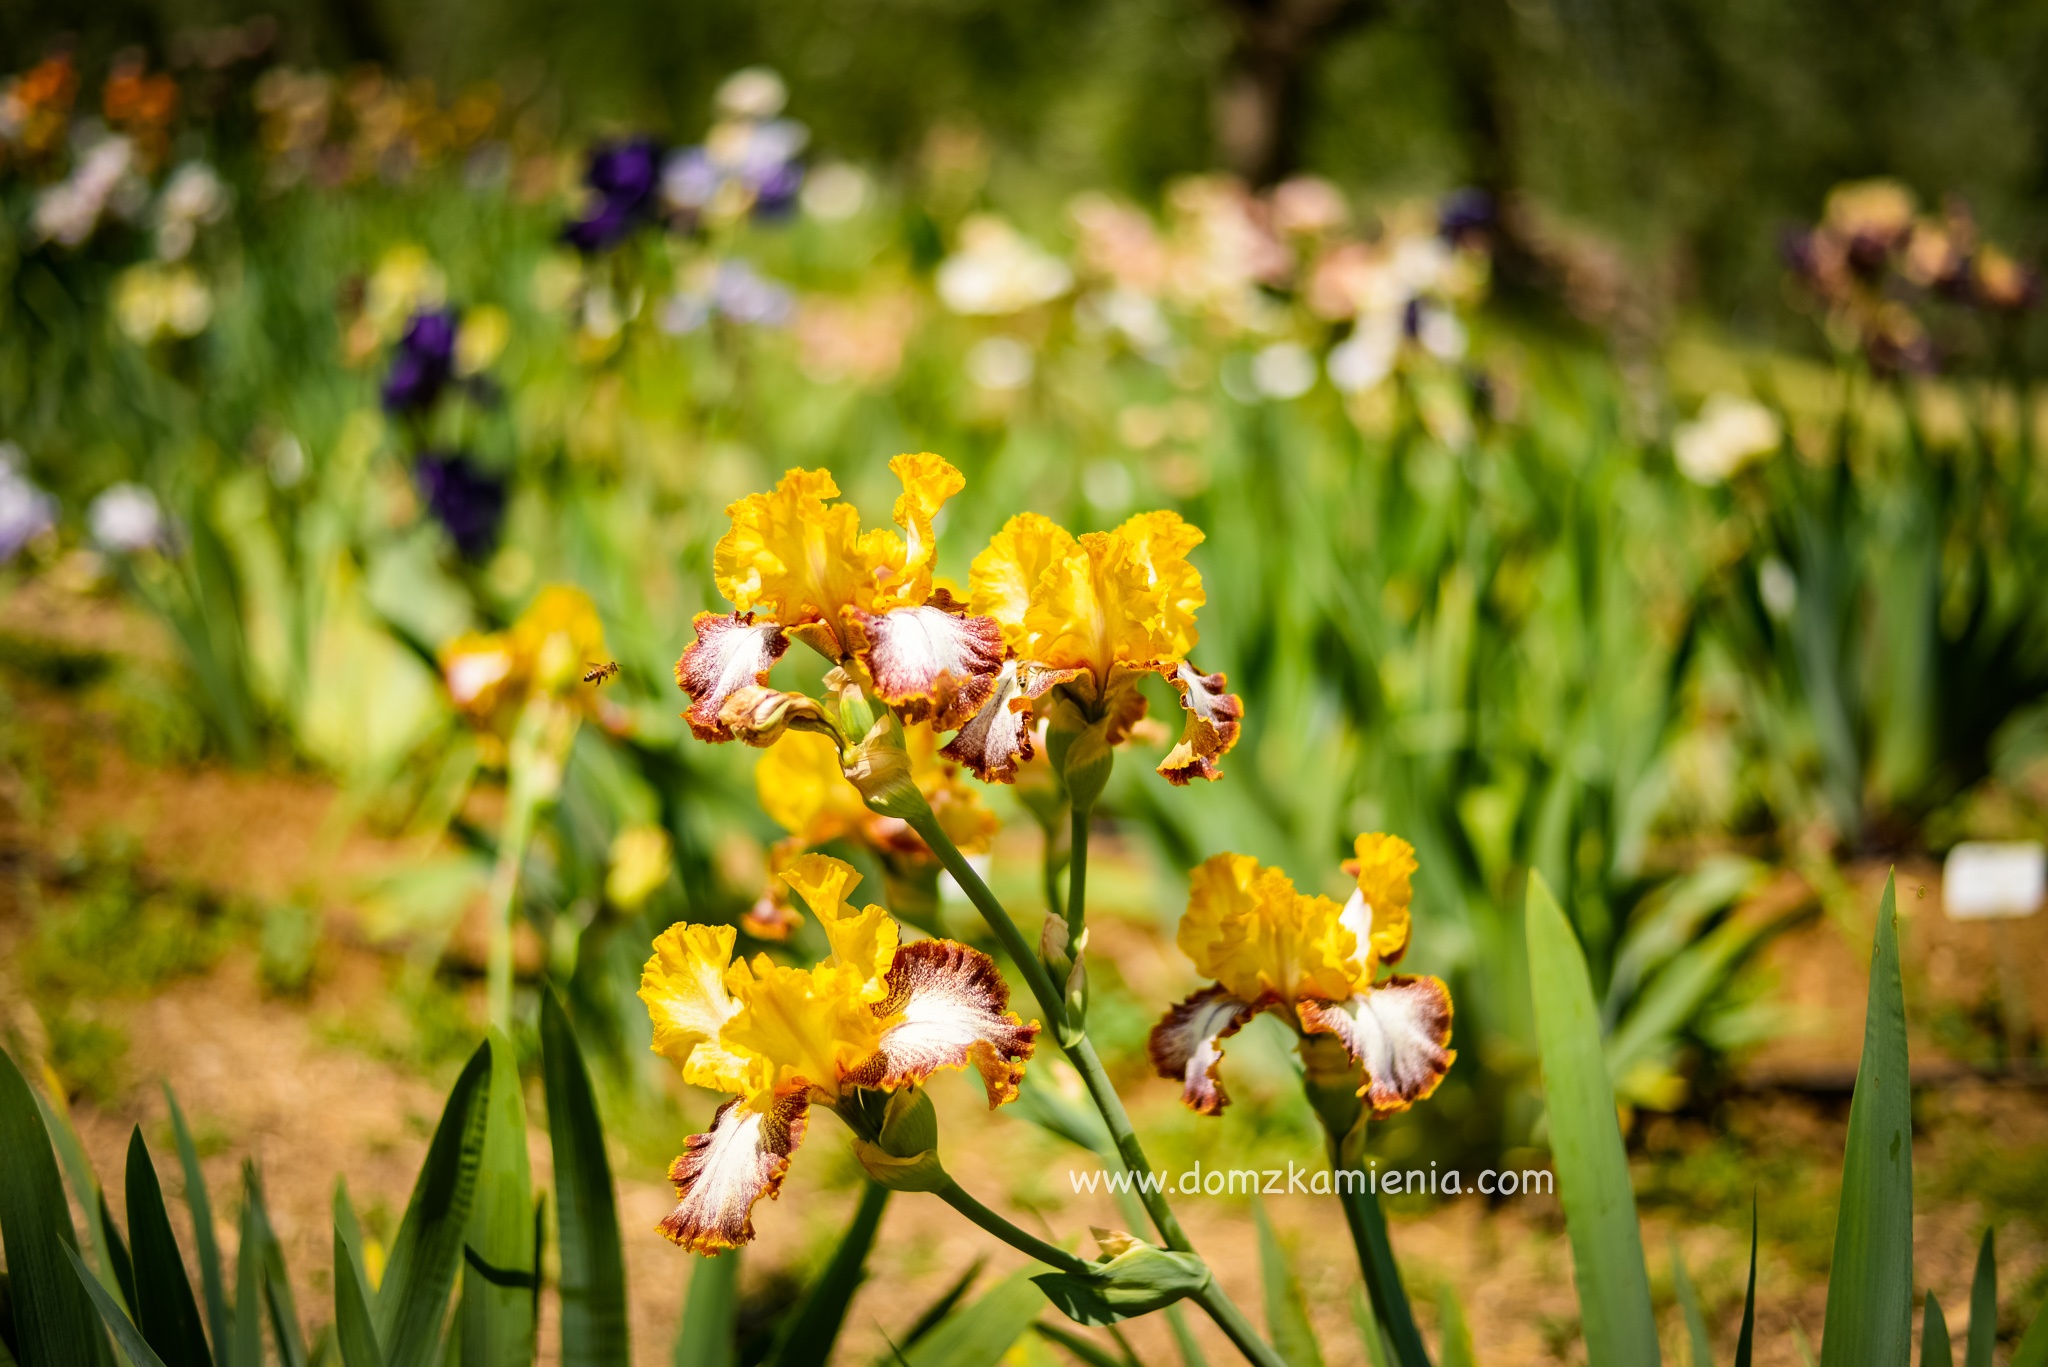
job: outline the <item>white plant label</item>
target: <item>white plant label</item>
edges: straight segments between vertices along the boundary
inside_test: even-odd
[[[2048,849],[2041,842],[1964,842],[1953,847],[1946,861],[1943,877],[1943,904],[1948,918],[1965,920],[2027,917],[2039,911],[2048,895]]]

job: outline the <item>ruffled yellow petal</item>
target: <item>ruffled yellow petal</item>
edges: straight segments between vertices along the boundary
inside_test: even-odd
[[[1263,870],[1254,857],[1223,852],[1208,858],[1191,872],[1188,902],[1177,931],[1176,942],[1205,978],[1219,979],[1231,945],[1237,937],[1237,924],[1256,911],[1257,901],[1252,888],[1261,874],[1284,878],[1278,870]]]
[[[750,964],[736,963],[726,983],[742,1008],[725,1024],[721,1038],[726,1047],[751,1061],[755,1071],[750,1079],[753,1095],[804,1086],[828,1098],[836,1097],[846,1075],[876,1052],[882,1026],[866,996],[867,976],[851,965],[822,965],[808,970],[779,965],[761,954]]]
[[[1077,546],[1073,536],[1042,515],[1027,512],[1012,517],[970,565],[969,612],[992,617],[1001,625],[1006,643],[1021,655],[1029,655],[1030,638],[1026,619],[1048,571]]]
[[[679,1065],[687,1082],[731,1093],[748,1091],[748,1063],[720,1044],[721,1031],[742,1008],[725,985],[736,933],[732,927],[678,924],[659,935],[643,971],[639,997],[646,1003],[653,1026],[653,1050]]]
[[[1382,833],[1363,833],[1355,837],[1355,859],[1343,862],[1343,871],[1356,880],[1357,890],[1345,909],[1345,921],[1360,939],[1362,952],[1369,943],[1371,954],[1366,981],[1370,982],[1372,965],[1397,963],[1407,947],[1411,931],[1412,876],[1418,867],[1413,846],[1400,837]]]
[[[714,550],[714,574],[719,591],[742,612],[757,608],[787,628],[822,622],[830,645],[843,608],[871,605],[882,583],[902,569],[902,546],[892,532],[860,536],[858,511],[850,504],[828,502],[840,493],[828,471],[788,470],[773,492],[750,495],[727,507],[732,526]]]
[[[1206,600],[1199,575],[1186,556],[1204,535],[1173,512],[1159,511],[1135,515],[1114,531],[1072,536],[1040,515],[1026,513],[1012,518],[974,562],[970,574],[970,610],[1000,622],[1007,643],[1021,658],[1042,669],[1084,668],[1102,685],[1113,666],[1156,667],[1181,661],[1196,642],[1195,613]]]
[[[1028,656],[1035,664],[1052,669],[1083,668],[1102,681],[1116,664],[1147,664],[1156,659],[1154,621],[1159,615],[1159,592],[1151,582],[1150,571],[1132,542],[1117,532],[1098,532],[1081,535],[1076,546],[1049,568],[1027,614]]]
[[[1183,660],[1197,643],[1196,612],[1207,601],[1199,573],[1187,559],[1187,553],[1205,539],[1204,533],[1172,511],[1155,511],[1133,515],[1114,533],[1126,542],[1134,559],[1145,566],[1154,589],[1153,616],[1148,622],[1154,659],[1162,663]]]
[[[890,462],[890,470],[900,478],[905,490],[894,503],[893,518],[906,537],[900,574],[889,594],[899,605],[922,606],[931,596],[936,555],[935,517],[946,501],[964,489],[966,480],[959,470],[937,454],[927,452],[900,454]]]
[[[1177,941],[1201,971],[1243,1002],[1347,998],[1354,989],[1357,967],[1353,957],[1355,937],[1340,921],[1341,906],[1325,897],[1300,895],[1282,871],[1262,866],[1248,855],[1220,854],[1204,862],[1191,875],[1189,902]]]
[[[886,994],[880,980],[888,973],[900,939],[899,928],[882,907],[872,904],[856,912],[847,897],[862,877],[849,863],[822,854],[810,853],[798,856],[780,875],[806,904],[821,924],[833,951],[827,964],[858,969],[867,983],[863,993],[871,1002]]]

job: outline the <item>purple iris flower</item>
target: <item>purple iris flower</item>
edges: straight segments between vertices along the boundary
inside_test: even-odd
[[[760,217],[777,217],[787,214],[794,205],[802,185],[803,171],[799,163],[790,160],[774,167],[761,177],[757,185],[757,195],[754,212]]]
[[[1461,244],[1468,239],[1488,232],[1495,226],[1496,210],[1494,198],[1488,191],[1473,186],[1454,191],[1445,197],[1440,207],[1438,230],[1441,237],[1450,243]]]
[[[689,146],[670,155],[663,172],[663,191],[666,198],[675,208],[688,212],[700,211],[710,203],[722,180],[722,174],[702,146]]]
[[[506,482],[459,452],[428,452],[417,458],[415,476],[430,509],[466,561],[481,561],[495,548],[509,498]]]
[[[453,377],[457,322],[453,310],[435,310],[415,313],[398,345],[382,391],[383,407],[391,413],[422,413],[429,410]]]
[[[565,227],[563,239],[585,254],[602,251],[623,241],[639,224],[652,218],[661,177],[662,149],[654,139],[645,136],[599,144],[592,150],[584,179],[596,200],[586,215]]]

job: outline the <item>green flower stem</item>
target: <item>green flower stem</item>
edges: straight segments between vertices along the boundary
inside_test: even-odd
[[[1057,916],[1064,920],[1066,915],[1060,886],[1058,852],[1055,838],[1055,827],[1047,822],[1042,828],[1045,836],[1044,855],[1042,862],[1043,888],[1049,915]]]
[[[1377,1195],[1368,1190],[1348,1189],[1340,1196],[1378,1322],[1386,1333],[1397,1361],[1404,1367],[1428,1367],[1429,1359],[1403,1290]]]
[[[1085,929],[1087,863],[1088,865],[1090,810],[1076,804],[1071,810],[1071,833],[1069,851],[1069,886],[1065,914],[1067,923],[1069,952],[1078,957],[1080,938]]]
[[[1375,1317],[1386,1334],[1399,1367],[1429,1367],[1430,1361],[1402,1285],[1377,1194],[1362,1184],[1340,1186],[1339,1194]],[[1363,1106],[1356,1093],[1355,1065],[1329,1035],[1304,1038],[1303,1050],[1305,1092],[1326,1134],[1328,1155],[1332,1170],[1363,1173]]]
[[[485,952],[485,997],[493,1025],[504,1031],[512,1030],[512,913],[518,904],[518,883],[537,816],[561,784],[561,761],[576,733],[572,723],[564,733],[554,700],[539,692],[523,706],[506,751],[506,816],[498,831],[498,857],[487,892],[489,946]]]
[[[903,818],[920,835],[967,894],[1027,982],[1054,1034],[1064,1020],[1063,998],[1037,954],[1007,912],[937,822],[928,806]]]
[[[1084,1277],[1092,1275],[1095,1269],[1086,1259],[1051,1244],[1020,1228],[970,1195],[949,1177],[946,1184],[936,1189],[934,1194],[979,1227],[1018,1250],[1065,1273]]]
[[[505,821],[500,833],[496,863],[489,886],[489,936],[487,952],[487,997],[489,1020],[494,1027],[510,1032],[513,988],[513,915],[520,873],[533,832],[535,803],[525,785],[515,780],[509,798]]]
[[[1204,1309],[1249,1362],[1261,1367],[1289,1367],[1288,1363],[1260,1336],[1257,1330],[1212,1277],[1203,1288],[1191,1298]]]
[[[906,817],[973,902],[1026,979],[1049,1023],[1056,1025],[1064,1019],[1063,997],[1038,957],[996,897],[926,809]],[[1065,1047],[1066,1055],[1081,1076],[1116,1145],[1118,1156],[1132,1173],[1152,1172],[1121,1100],[1109,1080],[1091,1041],[1084,1035]],[[1288,1367],[1212,1278],[1203,1292],[1194,1298],[1256,1367]],[[1142,1192],[1146,1209],[1166,1246],[1175,1252],[1196,1252],[1161,1191]],[[1076,822],[1076,834],[1085,840],[1085,824]],[[1086,858],[1077,847],[1073,857]]]

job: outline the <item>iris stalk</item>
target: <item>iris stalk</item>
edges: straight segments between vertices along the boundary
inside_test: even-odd
[[[1402,1367],[1429,1367],[1430,1359],[1414,1321],[1389,1240],[1377,1194],[1362,1184],[1340,1184],[1339,1195],[1375,1316]],[[1316,1035],[1304,1039],[1304,1090],[1325,1132],[1331,1170],[1364,1173],[1362,1109],[1349,1059],[1330,1035]]]
[[[1025,978],[1058,1039],[1066,1017],[1063,995],[1004,907],[942,829],[927,805],[905,818],[930,847],[966,893]],[[1123,1165],[1134,1174],[1151,1170],[1124,1105],[1108,1078],[1091,1040],[1084,1034],[1061,1044],[1107,1126]],[[1284,1360],[1263,1339],[1213,1277],[1193,1297],[1248,1359],[1259,1367],[1288,1367]],[[1165,1246],[1174,1252],[1196,1252],[1161,1191],[1145,1190],[1140,1196]],[[1084,915],[1087,822],[1077,809],[1073,824],[1074,844],[1070,856],[1081,875],[1073,881],[1068,916],[1071,925]]]
[[[544,733],[548,727],[547,702],[537,697],[524,708],[508,749],[509,779],[507,805],[488,894],[487,998],[489,1019],[495,1028],[507,1031],[511,1029],[513,985],[513,918],[522,868],[533,835],[536,814],[542,800],[539,767],[546,762],[542,755]]]

